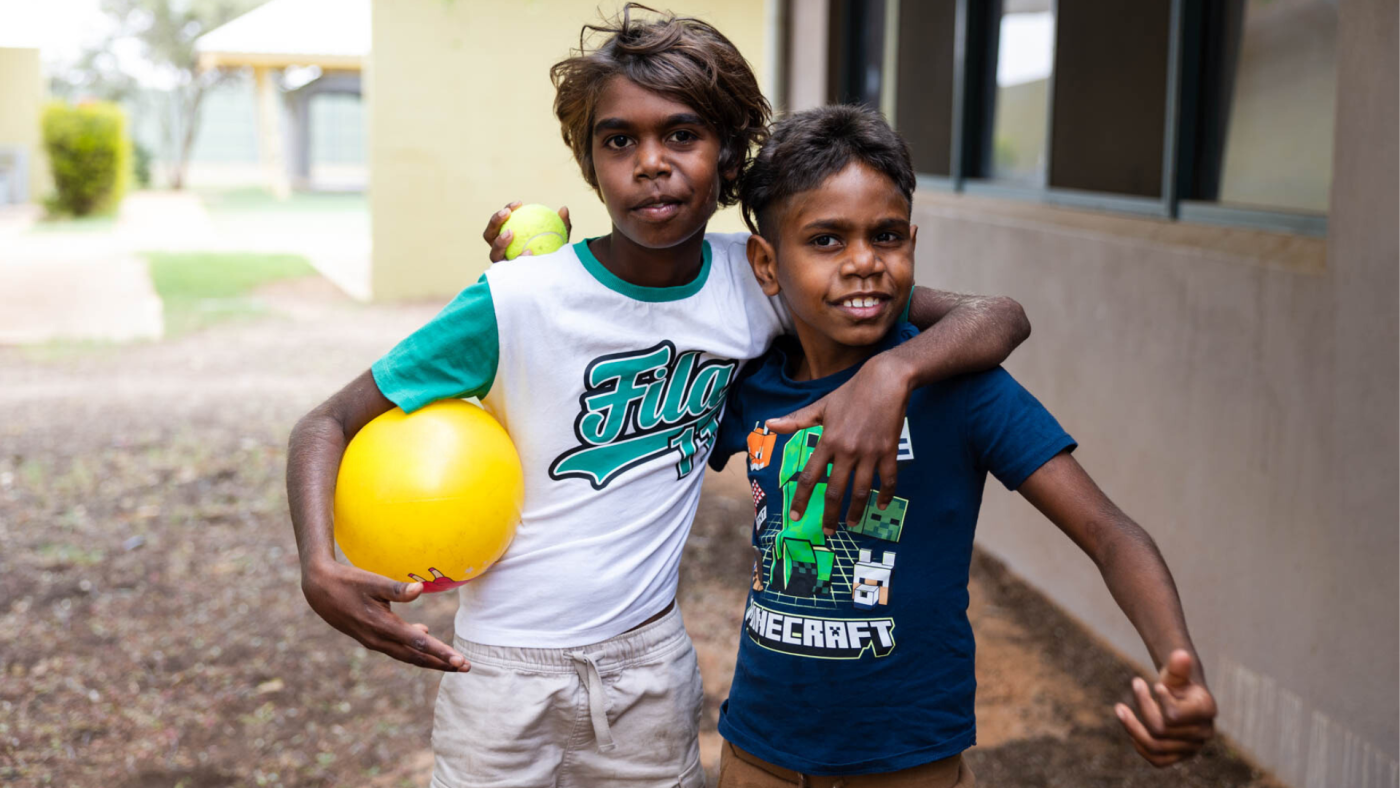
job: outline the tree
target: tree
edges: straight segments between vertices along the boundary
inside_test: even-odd
[[[167,89],[173,112],[160,114],[175,153],[170,173],[170,186],[175,189],[183,188],[189,156],[199,128],[201,110],[206,93],[231,76],[232,72],[199,69],[195,42],[200,36],[261,4],[267,0],[103,0],[102,9],[116,22],[113,36],[101,49],[85,56],[67,80],[69,91],[81,89],[108,99],[126,99],[134,94],[134,80],[116,67],[113,55],[115,40],[129,39],[141,42],[142,55],[150,64],[162,87]]]

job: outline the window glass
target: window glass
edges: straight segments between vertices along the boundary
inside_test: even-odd
[[[948,176],[951,162],[956,0],[905,0],[898,4],[897,72],[894,121],[908,142],[916,171],[922,174]]]
[[[1319,212],[1327,211],[1332,170],[1335,81],[1336,0],[1242,0],[1243,19],[1231,26],[1236,33],[1226,47],[1234,49],[1233,59],[1227,51],[1222,77],[1228,97],[1222,119],[1224,127],[1218,197],[1222,203]]]
[[[359,96],[339,93],[326,93],[313,96],[310,101],[311,160],[313,164],[328,164],[363,163],[365,159],[365,146],[364,131],[365,127],[364,108]]]
[[[828,99],[830,103],[863,104],[878,109],[881,105],[882,75],[886,5],[885,0],[831,0],[829,7],[830,18],[828,50],[829,54]]]
[[[994,110],[990,154],[990,177],[1034,187],[1045,183],[1048,94],[1054,54],[1055,19],[1052,0],[1005,0],[997,31]]]
[[[239,78],[214,88],[205,95],[200,114],[200,121],[190,159],[196,162],[242,163],[258,161],[256,117],[256,98],[252,80]],[[176,134],[184,134],[181,128]]]
[[[1049,185],[1053,187],[1154,198],[1161,197],[1167,103],[1171,0],[1064,0],[1057,8]]]

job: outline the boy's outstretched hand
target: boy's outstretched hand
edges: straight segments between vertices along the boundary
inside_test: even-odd
[[[321,565],[315,572],[303,574],[303,590],[309,604],[325,621],[370,649],[381,652],[398,660],[422,667],[450,672],[467,672],[470,666],[460,653],[428,634],[428,627],[423,624],[410,624],[390,611],[390,602],[406,603],[416,599],[422,593],[422,584],[400,582],[333,561]]]
[[[1214,719],[1217,713],[1216,703],[1207,687],[1193,677],[1195,664],[1192,655],[1185,650],[1179,649],[1172,652],[1160,673],[1159,680],[1151,690],[1143,678],[1135,678],[1132,685],[1140,714],[1136,714],[1125,704],[1117,704],[1114,711],[1132,739],[1136,750],[1154,766],[1163,767],[1195,755],[1214,734]]]
[[[483,237],[490,247],[490,261],[494,263],[502,261],[505,257],[505,251],[513,238],[513,234],[509,231],[502,233],[501,228],[514,210],[518,209],[523,203],[519,201],[513,201],[490,216]],[[567,207],[561,207],[558,211],[560,217],[565,224],[567,236],[571,236],[572,227]],[[533,254],[528,250],[521,256],[527,256]]]

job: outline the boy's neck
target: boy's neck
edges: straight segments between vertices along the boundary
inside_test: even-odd
[[[703,225],[692,237],[674,246],[662,249],[653,249],[638,245],[614,228],[610,234],[593,240],[589,245],[590,250],[604,268],[624,281],[637,286],[658,288],[682,286],[691,282],[699,275],[703,262],[704,229]]]
[[[788,376],[795,381],[815,380],[839,373],[866,360],[877,353],[877,344],[858,346],[844,345],[817,331],[794,316],[795,329],[800,346],[800,358],[789,359]]]

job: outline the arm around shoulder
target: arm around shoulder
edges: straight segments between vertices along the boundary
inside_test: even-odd
[[[1000,365],[1030,336],[1031,326],[1022,306],[1011,297],[966,295],[915,286],[911,296],[908,321],[921,330],[920,336],[887,353],[897,355],[908,370],[914,387],[963,374],[987,370]]]
[[[986,327],[1005,334],[1011,338],[1013,348],[1030,337],[1031,325],[1022,305],[1011,297],[963,294],[917,286],[912,289],[907,320],[921,330],[927,330],[950,314],[959,311],[978,313],[986,322]]]

